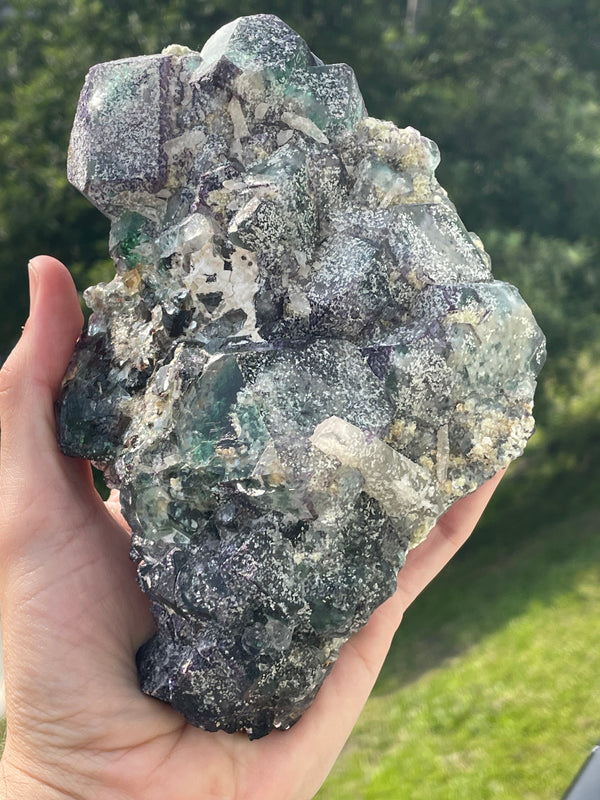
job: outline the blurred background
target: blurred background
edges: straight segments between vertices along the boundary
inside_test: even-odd
[[[548,337],[548,356],[536,399],[537,430],[524,456],[512,467],[472,540],[407,614],[372,697],[329,780],[318,795],[320,800],[556,798],[563,792],[600,732],[600,579],[600,497],[600,83],[600,4],[595,0],[312,0],[302,2],[237,0],[0,0],[0,364],[16,341],[27,314],[26,264],[35,253],[53,253],[71,268],[79,289],[112,276],[112,265],[107,256],[108,222],[66,182],[66,153],[78,94],[89,66],[97,62],[158,51],[173,41],[198,49],[214,30],[239,14],[275,12],[300,33],[325,62],[346,62],[355,69],[370,115],[415,127],[438,143],[443,156],[437,177],[453,199],[468,229],[479,233],[492,257],[496,277],[517,284]]]

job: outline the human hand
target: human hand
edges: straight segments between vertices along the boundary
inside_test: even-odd
[[[31,312],[22,336],[0,373],[0,414],[2,429],[0,461],[0,602],[3,618],[7,699],[7,741],[0,767],[0,798],[15,800],[74,798],[88,800],[309,800],[323,782],[350,732],[373,685],[404,611],[469,536],[498,482],[499,475],[447,511],[426,541],[410,553],[399,578],[397,592],[374,613],[368,624],[346,644],[312,706],[292,729],[251,742],[244,734],[209,733],[192,727],[168,706],[139,692],[134,654],[154,629],[148,603],[135,582],[135,566],[129,561],[129,534],[113,504],[104,504],[94,489],[89,463],[64,456],[57,447],[53,406],[83,320],[76,292],[67,269],[50,257],[38,257],[31,262]]]

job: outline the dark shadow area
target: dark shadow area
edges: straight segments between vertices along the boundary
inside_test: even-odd
[[[103,500],[107,500],[110,494],[110,490],[106,484],[103,472],[95,467],[92,467],[95,488],[102,498]]]

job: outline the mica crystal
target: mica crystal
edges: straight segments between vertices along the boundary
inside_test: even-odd
[[[312,701],[344,643],[394,591],[407,550],[422,540],[444,511],[519,455],[533,430],[532,403],[536,376],[544,360],[544,338],[516,288],[493,279],[489,259],[476,235],[468,233],[434,174],[439,158],[437,146],[417,131],[368,117],[354,74],[347,65],[324,65],[285,23],[271,15],[237,18],[216,33],[199,53],[175,44],[161,53],[101,64],[91,68],[81,94],[69,152],[69,179],[112,221],[109,248],[117,270],[113,281],[88,288],[84,297],[93,312],[68,371],[58,409],[60,445],[65,453],[90,459],[104,469],[108,484],[119,489],[141,588],[151,597],[157,632],[137,654],[142,691],[173,704],[193,724],[209,730],[245,731],[253,738],[293,725]]]

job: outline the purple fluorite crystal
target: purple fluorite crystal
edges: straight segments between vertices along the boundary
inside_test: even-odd
[[[59,439],[64,452],[94,460],[121,494],[122,510],[133,531],[132,548],[141,587],[151,597],[158,630],[137,656],[142,690],[171,703],[194,724],[210,730],[246,730],[252,738],[292,725],[312,701],[344,642],[367,621],[373,610],[393,593],[407,549],[422,540],[441,513],[519,455],[533,429],[532,404],[536,375],[544,359],[544,339],[515,288],[492,279],[489,260],[476,236],[467,232],[433,174],[439,159],[436,145],[415,131],[368,117],[352,70],[344,65],[325,66],[298,35],[276,17],[260,15],[238,19],[214,34],[200,54],[175,45],[156,55],[96,65],[87,76],[74,125],[69,160],[69,179],[112,220],[110,250],[118,272],[112,282],[89,288],[84,296],[93,313],[67,375],[59,408]]]

